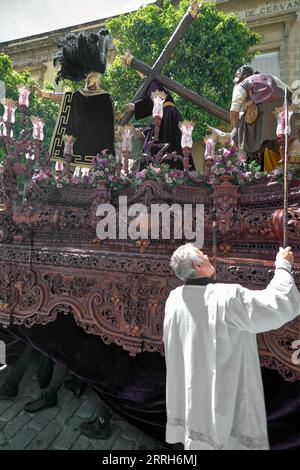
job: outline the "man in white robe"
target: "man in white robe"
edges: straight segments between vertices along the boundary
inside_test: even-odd
[[[265,290],[253,291],[236,284],[215,283],[212,278],[214,269],[206,255],[192,244],[186,244],[175,251],[170,262],[176,274],[186,284],[171,291],[166,303],[163,335],[167,370],[166,394],[167,406],[167,418],[166,441],[170,443],[183,442],[186,450],[269,449],[263,389],[256,339],[256,333],[277,329],[297,316],[300,312],[300,295],[291,274],[293,255],[290,248],[280,249],[275,262],[275,275]]]

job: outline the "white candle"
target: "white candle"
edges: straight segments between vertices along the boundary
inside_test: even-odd
[[[132,127],[130,126],[124,126],[122,134],[122,151],[128,151],[130,154],[132,151],[132,138],[133,136],[132,131]]]
[[[182,133],[181,144],[182,148],[192,148],[193,145],[192,134],[194,127],[194,123],[190,121],[184,121],[180,123],[179,122],[179,127]]]
[[[29,99],[30,91],[26,86],[22,86],[18,88],[19,92],[19,105],[21,106],[25,106],[27,109],[29,106]]]
[[[167,96],[165,92],[156,90],[158,91],[156,91],[151,93],[151,98],[153,102],[153,109],[152,114],[153,118],[158,118],[162,119],[163,115],[163,104]]]
[[[3,121],[5,122],[12,123],[12,124],[15,123],[15,112],[17,108],[15,107],[13,102],[11,101],[13,100],[5,99],[2,102],[2,103],[4,107]]]

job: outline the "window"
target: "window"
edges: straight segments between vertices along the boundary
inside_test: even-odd
[[[258,71],[264,73],[268,73],[277,76],[279,79],[280,77],[279,52],[278,51],[274,52],[264,53],[259,55],[252,61],[251,66],[253,67],[254,71]]]

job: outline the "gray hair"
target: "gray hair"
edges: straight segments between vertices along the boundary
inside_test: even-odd
[[[199,252],[199,249],[195,245],[191,243],[186,244],[181,246],[173,253],[170,263],[171,268],[173,269],[177,277],[184,281],[186,281],[191,278],[195,277],[196,271],[193,266],[194,261],[198,265],[204,263],[204,259]]]

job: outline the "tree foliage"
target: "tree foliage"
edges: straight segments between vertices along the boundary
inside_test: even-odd
[[[245,63],[249,63],[255,54],[248,49],[259,43],[259,36],[249,30],[246,24],[233,15],[227,15],[217,10],[216,5],[208,3],[202,6],[201,13],[194,21],[176,49],[170,61],[164,68],[163,73],[190,89],[228,110],[232,91],[232,79],[237,68]],[[107,21],[107,26],[111,31],[117,54],[113,62],[101,79],[103,87],[112,94],[118,106],[122,110],[126,103],[130,102],[142,81],[133,69],[125,67],[123,57],[126,50],[130,50],[133,55],[150,65],[156,60],[189,6],[189,0],[182,0],[178,8],[174,7],[170,0],[164,0],[162,7],[154,4],[142,8],[135,12],[117,17]],[[6,83],[6,96],[18,100],[18,85],[23,84],[30,86],[36,83],[28,72],[19,73],[13,69],[12,63],[8,56],[0,53],[0,79]],[[49,145],[54,128],[59,105],[31,93],[29,113],[41,117],[45,123],[45,146]],[[214,118],[177,95],[173,94],[182,118],[193,120],[196,124],[194,138],[201,138],[206,132],[205,122],[215,125],[219,122]],[[66,81],[63,86],[74,90],[81,87],[82,83],[74,83]],[[16,136],[21,129],[20,113],[17,113],[17,122],[14,128]],[[45,88],[54,89],[48,83]],[[2,110],[0,104],[0,116]]]
[[[209,3],[202,6],[200,15],[195,19],[175,51],[170,61],[164,68],[163,73],[181,84],[222,107],[229,109],[232,87],[232,80],[236,70],[240,66],[251,61],[254,56],[254,52],[249,52],[249,48],[259,43],[259,36],[249,30],[248,26],[232,14],[228,15],[218,11],[214,4]],[[152,66],[188,8],[190,0],[182,0],[177,10],[169,0],[165,0],[162,7],[152,4],[135,12],[112,19],[106,22],[112,34],[114,43],[118,53],[102,80],[103,86],[112,94],[121,109],[126,103],[131,101],[141,82],[135,71],[124,66],[123,57],[126,50],[130,50],[133,55]],[[204,123],[216,124],[218,121],[190,103],[174,94],[176,103],[183,118],[193,120],[196,124],[194,136],[199,138],[204,135],[206,129]]]
[[[0,54],[0,80],[5,83],[6,93],[6,98],[10,98],[18,102],[18,86],[23,84],[29,87],[29,88],[38,83],[31,77],[30,73],[26,71],[21,73],[14,70],[11,59],[6,54]],[[45,138],[44,143],[45,147],[49,146],[54,127],[59,106],[49,100],[39,98],[36,93],[31,93],[29,99],[30,105],[28,109],[28,116],[32,115],[41,117],[45,124],[44,130]],[[16,123],[13,128],[15,137],[17,137],[22,129],[20,112],[16,112]],[[55,90],[50,84],[46,84],[45,88],[51,90]],[[0,104],[0,115],[2,115],[4,110],[2,104]]]

